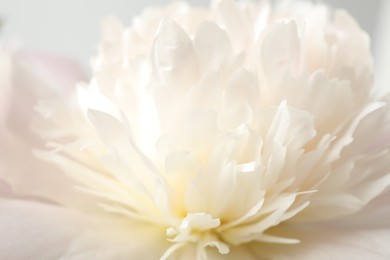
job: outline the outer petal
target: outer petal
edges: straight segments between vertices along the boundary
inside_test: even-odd
[[[338,226],[350,227],[354,227],[359,226],[357,227],[372,228],[390,228],[390,203],[389,205],[390,197],[390,188],[386,188],[388,189],[383,193],[373,200],[360,211],[352,217],[346,217],[337,221]]]
[[[52,259],[158,259],[163,253],[166,247],[161,230],[139,223],[134,223],[130,221],[116,218],[109,219],[92,217],[81,213],[51,205],[28,201],[0,199],[0,255],[2,259],[37,259],[41,260]]]
[[[0,126],[2,126],[6,120],[9,108],[9,104],[10,102],[8,97],[9,97],[11,89],[10,90],[11,84],[11,63],[9,55],[5,53],[0,49],[0,71],[1,69],[0,78],[1,85],[0,86],[0,90],[2,94],[0,96]]]
[[[38,196],[50,194],[50,197],[56,197],[60,201],[71,198],[68,191],[65,195],[63,191],[70,188],[71,183],[63,177],[56,168],[38,160],[32,155],[32,150],[40,148],[44,145],[31,130],[30,126],[32,119],[36,114],[35,107],[39,99],[52,97],[66,93],[66,88],[70,89],[76,82],[83,79],[80,67],[70,61],[57,56],[25,52],[9,53],[5,52],[0,55],[0,64],[2,71],[0,79],[0,90],[1,94],[0,100],[0,179],[9,184],[8,190],[13,190],[16,194],[26,196]]]
[[[230,253],[222,256],[215,248],[209,247],[207,253],[208,259],[218,260],[219,259],[227,260],[244,259],[253,260],[257,259],[268,260],[284,260],[341,259],[355,259],[359,260],[372,259],[384,260],[390,258],[390,249],[387,244],[390,238],[390,228],[381,228],[363,229],[347,228],[341,229],[337,226],[328,225],[317,228],[310,226],[291,227],[285,226],[274,234],[278,235],[282,235],[299,239],[302,242],[298,244],[285,245],[265,243],[253,243],[236,247],[232,247]],[[190,259],[196,255],[196,248],[186,247],[178,253],[177,259]]]
[[[20,51],[15,55],[18,62],[25,66],[34,74],[44,83],[51,87],[55,92],[60,93],[64,93],[65,91],[73,89],[75,83],[79,82],[86,79],[85,74],[82,67],[75,61],[58,55],[53,55],[45,53],[24,51]]]
[[[52,98],[56,96],[63,96],[67,89],[72,89],[77,82],[84,79],[80,67],[73,63],[72,61],[55,56],[25,52],[18,52],[10,55],[8,72],[7,70],[3,76],[8,84],[0,88],[1,92],[5,91],[4,99],[6,100],[7,107],[3,113],[6,113],[5,118],[4,126],[16,134],[25,141],[36,144],[36,137],[31,133],[30,128],[31,119],[36,115],[35,107],[38,100],[46,98]]]
[[[0,197],[8,197],[13,195],[12,190],[8,183],[7,183],[4,181],[0,179]]]
[[[71,200],[73,206],[82,204],[89,208],[95,205],[90,205],[84,200],[85,195],[76,191],[73,187],[72,181],[68,178],[57,168],[51,164],[38,160],[32,153],[32,145],[22,141],[18,137],[4,129],[0,128],[0,182],[4,183],[2,186],[6,187],[7,193],[12,193],[16,196],[31,197],[55,201],[59,203],[67,204]]]
[[[284,234],[301,240],[301,243],[292,245],[281,246],[264,244],[260,245],[252,244],[252,251],[267,259],[279,260],[296,259],[302,260],[321,259],[384,259],[390,259],[390,250],[388,243],[390,236],[390,228],[382,229],[358,229],[352,228],[348,229],[344,229],[333,226],[325,225],[319,228],[313,228],[300,226],[299,229],[285,227],[283,232]]]

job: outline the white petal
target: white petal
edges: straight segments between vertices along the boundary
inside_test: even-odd
[[[202,23],[198,29],[195,36],[194,42],[194,46],[198,56],[199,62],[199,67],[205,72],[212,70],[217,70],[221,68],[222,63],[226,60],[227,56],[232,52],[229,38],[225,31],[220,28],[216,23],[207,21]]]
[[[243,245],[245,246],[240,246],[230,247],[230,252],[227,254],[222,254],[218,252],[219,251],[214,248],[207,248],[207,253],[208,259],[217,260],[235,260],[239,259],[252,260],[257,260],[262,259],[262,255],[260,254],[255,253],[249,246]],[[189,258],[183,258],[184,259],[182,260],[187,259]]]
[[[170,19],[164,19],[161,23],[153,48],[152,63],[152,72],[155,78],[171,88],[187,86],[193,83],[197,78],[197,66],[198,66],[194,50],[191,40],[186,33],[177,23]]]
[[[190,94],[192,103],[191,104],[193,108],[200,108],[217,109],[219,105],[221,92],[221,82],[219,73],[216,71],[210,71],[204,76],[199,84],[193,86]]]
[[[344,218],[336,221],[338,226],[350,227],[353,228],[358,227],[374,229],[385,229],[390,227],[389,217],[390,215],[390,203],[389,205],[390,197],[390,189],[388,188],[387,190],[374,199],[363,208],[357,213],[352,216],[354,217],[348,216]]]
[[[126,124],[119,121],[114,117],[103,112],[93,110],[89,109],[88,112],[88,116],[103,141],[111,151],[111,155],[109,159],[103,160],[109,169],[113,166],[111,173],[126,185],[133,186],[139,181],[144,184],[148,183],[154,185],[159,178],[159,173],[154,165],[139,149],[135,143],[130,132]]]
[[[296,22],[291,22],[287,23],[281,23],[277,24],[269,29],[265,34],[261,47],[261,61],[263,69],[265,73],[271,80],[276,78],[280,78],[280,75],[284,75],[285,72],[289,69],[296,68],[300,52],[300,40],[298,35],[297,26]]]
[[[239,69],[231,76],[228,83],[223,96],[225,108],[229,108],[236,104],[247,104],[252,107],[254,107],[259,103],[260,99],[260,95],[256,76],[252,73],[244,69]]]
[[[250,27],[249,22],[243,11],[242,11],[237,3],[231,0],[220,0],[217,7],[219,12],[223,19],[224,25],[230,37],[233,41],[233,47],[240,50],[246,48],[250,39]]]

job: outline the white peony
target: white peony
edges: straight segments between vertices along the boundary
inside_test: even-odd
[[[360,259],[386,259],[390,257],[387,241],[390,237],[390,226],[386,221],[390,208],[386,201],[390,179],[388,128],[389,112],[388,98],[376,99],[372,90],[372,60],[369,51],[369,38],[345,11],[332,12],[324,6],[298,2],[270,6],[267,2],[238,4],[230,0],[221,0],[213,3],[210,9],[191,7],[184,3],[172,4],[164,8],[146,10],[141,16],[135,18],[131,27],[125,28],[114,18],[105,19],[102,40],[97,57],[93,61],[93,76],[89,84],[80,84],[70,96],[40,100],[36,108],[40,116],[32,124],[35,133],[45,141],[47,150],[34,143],[34,154],[47,168],[0,176],[11,187],[6,199],[0,199],[0,220],[10,221],[7,225],[0,224],[1,240],[8,239],[7,232],[15,232],[10,241],[0,247],[7,259],[288,259],[328,259],[332,257]],[[33,188],[25,175],[29,175],[42,185]],[[53,181],[49,183],[43,172],[49,173]],[[14,250],[29,243],[28,250]]]

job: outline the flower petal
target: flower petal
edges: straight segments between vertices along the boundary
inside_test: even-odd
[[[51,90],[55,91],[59,91],[59,93],[63,93],[73,88],[77,82],[85,80],[85,74],[81,66],[74,60],[57,55],[48,54],[46,53],[37,52],[19,51],[16,56],[17,61],[27,68],[33,74],[43,82],[49,86]]]
[[[222,0],[217,2],[217,9],[221,16],[224,22],[227,31],[233,41],[233,46],[238,49],[245,48],[250,40],[250,25],[248,20],[244,13],[240,10],[240,6],[235,2],[231,0]]]
[[[387,244],[390,238],[390,229],[341,229],[337,227],[327,226],[313,229],[306,227],[300,226],[299,231],[296,229],[284,227],[284,232],[290,236],[299,239],[302,243],[283,246],[266,244],[258,245],[253,244],[251,247],[254,252],[267,259],[281,260],[294,259],[306,260],[313,259],[389,259],[390,255],[390,249]]]
[[[30,124],[35,115],[34,107],[40,98],[50,98],[71,88],[76,81],[83,79],[80,67],[70,60],[57,56],[28,52],[19,51],[12,54],[4,54],[1,58],[2,79],[1,77],[0,120],[0,178],[4,180],[16,194],[21,195],[34,196],[48,194],[59,199],[73,196],[61,194],[65,189],[69,189],[68,182],[59,172],[55,167],[43,164],[32,155],[31,150],[35,148],[41,148],[43,145],[40,139],[31,130]]]
[[[31,201],[24,201],[0,199],[0,241],[1,258],[6,259],[158,259],[167,247],[163,239],[164,232],[157,228],[140,223],[134,223],[130,220],[117,219],[95,218],[81,213],[51,205],[44,204]]]
[[[5,53],[0,53],[0,69],[2,73],[0,75],[0,81],[1,83],[0,88],[2,95],[0,95],[0,125],[2,126],[6,121],[8,114],[9,108],[10,98],[9,98],[11,90],[11,61],[9,56]]]
[[[227,57],[232,52],[229,38],[225,31],[220,28],[215,22],[206,21],[201,24],[196,33],[194,41],[194,45],[199,61],[199,67],[202,71],[206,72],[214,69],[218,70],[221,66],[224,61]]]
[[[264,33],[266,33],[262,43],[261,56],[261,61],[263,69],[266,75],[273,79],[282,75],[290,68],[295,68],[298,61],[299,56],[300,52],[300,44],[297,25],[295,22],[291,22],[287,23],[281,23],[277,24]]]
[[[390,214],[390,203],[389,205],[390,197],[390,190],[388,187],[387,191],[381,194],[364,207],[364,208],[353,216],[353,218],[347,216],[343,219],[337,220],[337,225],[342,226],[351,227],[355,227],[357,226],[367,228],[378,228],[376,229],[385,228],[389,228],[390,226],[389,218]]]
[[[194,49],[191,40],[184,30],[175,22],[170,19],[164,19],[161,23],[153,48],[152,63],[152,72],[156,80],[158,80],[170,87],[177,86],[187,86],[195,82],[197,78],[197,62]]]

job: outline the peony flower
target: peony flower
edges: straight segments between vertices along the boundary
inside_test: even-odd
[[[37,115],[22,118],[23,127],[15,127],[4,118],[16,120],[25,109],[13,106],[13,100],[5,99],[2,121],[7,134],[17,137],[17,146],[6,136],[1,143],[12,142],[0,151],[15,156],[2,162],[3,195],[0,201],[1,255],[8,259],[324,259],[330,258],[385,259],[390,257],[387,241],[390,237],[388,194],[390,182],[388,128],[389,112],[388,97],[377,99],[372,88],[372,60],[369,50],[369,38],[346,12],[304,2],[284,3],[271,7],[267,2],[239,4],[229,0],[213,2],[209,9],[191,7],[184,3],[175,3],[163,8],[149,9],[135,19],[131,27],[125,28],[113,17],[106,19],[103,26],[103,39],[93,63],[93,78],[60,95],[41,96],[34,109]],[[4,71],[8,87],[3,92],[16,89]],[[20,92],[15,100],[16,104],[27,95]],[[29,120],[33,131],[26,131]]]

